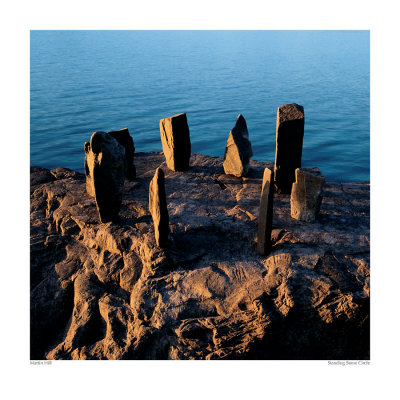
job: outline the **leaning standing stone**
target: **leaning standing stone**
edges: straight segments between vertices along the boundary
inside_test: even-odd
[[[126,175],[127,179],[131,180],[135,179],[136,175],[136,169],[134,163],[134,155],[135,149],[133,139],[130,134],[128,128],[125,128],[120,130],[107,132],[112,136],[125,148],[125,155],[127,164],[127,168]]]
[[[162,168],[157,168],[154,177],[150,183],[149,192],[149,209],[153,219],[155,235],[156,242],[157,246],[163,246],[167,243],[168,239],[169,229],[169,219],[167,207],[164,180],[164,174]]]
[[[163,150],[168,168],[173,171],[183,171],[189,168],[189,162],[191,154],[191,149],[190,134],[186,114],[182,113],[160,120],[160,132]]]
[[[240,177],[244,176],[247,172],[250,159],[253,154],[248,132],[246,122],[243,116],[239,114],[234,127],[230,132],[228,138],[224,156],[223,169],[224,167],[225,174]]]
[[[307,222],[314,222],[319,211],[322,199],[321,193],[325,179],[317,169],[311,169],[296,169],[295,173],[296,175],[296,180],[293,184],[291,195],[291,217],[295,219]]]
[[[101,223],[113,221],[117,219],[122,200],[122,194],[126,168],[125,150],[123,146],[119,144],[117,140],[107,133],[103,132],[95,132],[91,137],[90,144],[85,142],[85,169],[87,190],[90,195],[93,191]]]
[[[261,197],[260,204],[260,209],[258,223],[258,239],[257,250],[260,255],[268,255],[271,250],[271,235],[272,229],[273,207],[274,186],[273,183],[273,174],[271,170],[265,167],[263,178]]]
[[[276,149],[274,173],[275,188],[278,193],[290,194],[293,183],[295,179],[295,169],[301,167],[302,150],[304,131],[304,108],[297,104],[293,103],[280,106],[277,112],[276,139]]]

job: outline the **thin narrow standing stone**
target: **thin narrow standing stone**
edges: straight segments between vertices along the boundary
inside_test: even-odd
[[[274,191],[273,178],[273,174],[271,170],[265,167],[263,178],[261,197],[260,204],[260,209],[258,223],[258,239],[257,250],[260,255],[267,255],[270,253],[272,244],[271,241],[272,224],[273,214],[273,201]]]
[[[304,128],[305,119],[304,118],[304,108],[296,103],[279,106],[277,113],[276,136],[276,149],[274,173],[275,188],[277,193],[290,194],[295,177],[295,169],[301,167],[302,149],[303,144]]]
[[[122,194],[125,177],[126,167],[125,150],[123,146],[119,144],[117,140],[107,133],[103,132],[95,132],[91,137],[90,144],[85,142],[85,169],[87,190],[89,195],[94,195],[100,219],[102,223],[113,221],[117,220],[122,200]]]
[[[173,171],[183,171],[189,168],[189,162],[191,154],[191,149],[190,134],[186,114],[182,113],[160,120],[160,132],[163,150],[168,168]]]
[[[317,169],[308,168],[306,169],[296,169],[296,180],[293,184],[290,201],[291,203],[291,217],[295,219],[307,222],[313,222],[316,220],[320,207],[322,199],[321,193],[325,179]]]
[[[248,167],[250,159],[253,155],[251,143],[249,140],[249,136],[246,122],[243,116],[239,114],[234,127],[229,134],[225,151],[223,166],[225,174],[240,177],[244,176],[248,171]]]
[[[90,144],[89,142],[85,142],[84,145],[85,157],[84,164],[86,183],[86,190],[88,194],[92,197],[96,196],[95,195],[94,189],[93,176],[89,168],[89,163],[90,163],[92,167],[94,155],[91,151]],[[93,170],[93,166],[91,169]]]
[[[136,169],[134,163],[134,155],[135,151],[134,142],[132,137],[129,132],[128,128],[120,129],[122,130],[107,132],[112,136],[125,148],[125,153],[127,165],[127,170],[126,175],[127,179],[131,180],[135,179],[136,175]]]
[[[164,171],[158,167],[150,184],[149,191],[149,209],[153,219],[156,243],[160,247],[164,246],[168,242],[169,226],[169,220],[164,181]]]

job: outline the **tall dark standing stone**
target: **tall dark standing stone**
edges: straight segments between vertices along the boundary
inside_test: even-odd
[[[150,184],[149,191],[149,209],[153,219],[156,242],[158,246],[162,247],[168,242],[169,226],[169,219],[166,198],[164,179],[164,171],[158,167]]]
[[[239,114],[234,127],[230,132],[228,138],[224,156],[223,169],[224,167],[225,174],[240,177],[244,176],[248,171],[248,167],[250,159],[253,155],[251,143],[249,140],[249,136],[246,122],[243,116]]]
[[[183,171],[189,168],[189,162],[191,154],[191,149],[190,134],[186,114],[182,113],[160,120],[160,132],[163,150],[168,168],[173,171]]]
[[[131,180],[135,179],[136,175],[136,169],[134,163],[134,155],[135,151],[134,142],[132,137],[129,132],[128,127],[120,130],[107,132],[112,136],[125,148],[125,153],[127,165],[127,170],[126,175],[127,179]]]
[[[119,142],[106,132],[95,132],[91,137],[90,144],[85,142],[85,164],[86,184],[87,190],[89,195],[94,195],[101,222],[103,223],[117,220],[122,200],[122,194],[125,177],[126,167],[125,149]]]
[[[322,199],[322,189],[325,179],[317,168],[306,168],[302,169],[296,169],[296,180],[293,184],[290,201],[291,205],[291,217],[295,219],[307,222],[314,222],[316,219],[319,212]]]
[[[258,239],[257,250],[259,254],[264,256],[269,254],[271,250],[272,243],[271,242],[272,222],[273,216],[273,201],[274,191],[273,178],[273,174],[271,170],[265,167],[263,178],[260,205],[260,209],[258,223]]]
[[[275,188],[277,193],[290,194],[293,182],[295,181],[295,169],[301,167],[302,149],[303,144],[304,128],[305,119],[304,118],[304,108],[297,104],[293,103],[280,106],[277,112],[276,139],[276,149],[274,173]]]

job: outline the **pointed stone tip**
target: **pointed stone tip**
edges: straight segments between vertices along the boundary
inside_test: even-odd
[[[237,118],[236,123],[244,123],[242,122],[246,123],[246,121],[243,115],[241,114],[239,114]]]
[[[268,180],[272,181],[273,171],[271,169],[267,168],[265,168],[264,171],[263,177],[263,181]]]
[[[160,167],[158,167],[155,172],[154,176],[158,178],[157,179],[160,177],[164,177],[164,172],[162,168]]]
[[[243,130],[247,131],[246,132],[242,132],[242,134],[248,135],[247,128],[247,124],[245,119],[243,115],[241,114],[239,114],[235,123],[235,125],[233,129],[232,130],[238,129]]]

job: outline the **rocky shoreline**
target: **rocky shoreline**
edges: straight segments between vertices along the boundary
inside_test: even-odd
[[[173,172],[167,168],[163,153],[135,153],[136,179],[125,182],[119,222],[100,223],[95,200],[86,193],[85,175],[63,168],[51,170],[31,166],[31,359],[369,359],[369,203],[370,183],[324,183],[319,217],[315,223],[301,222],[290,217],[290,194],[275,194],[271,253],[264,257],[257,254],[257,222],[263,173],[266,167],[273,169],[273,163],[250,161],[248,175],[240,178],[224,174],[222,158],[191,154],[189,170],[182,172]],[[148,207],[149,185],[158,166],[164,169],[170,231],[168,244],[163,248],[156,246],[152,219]]]

